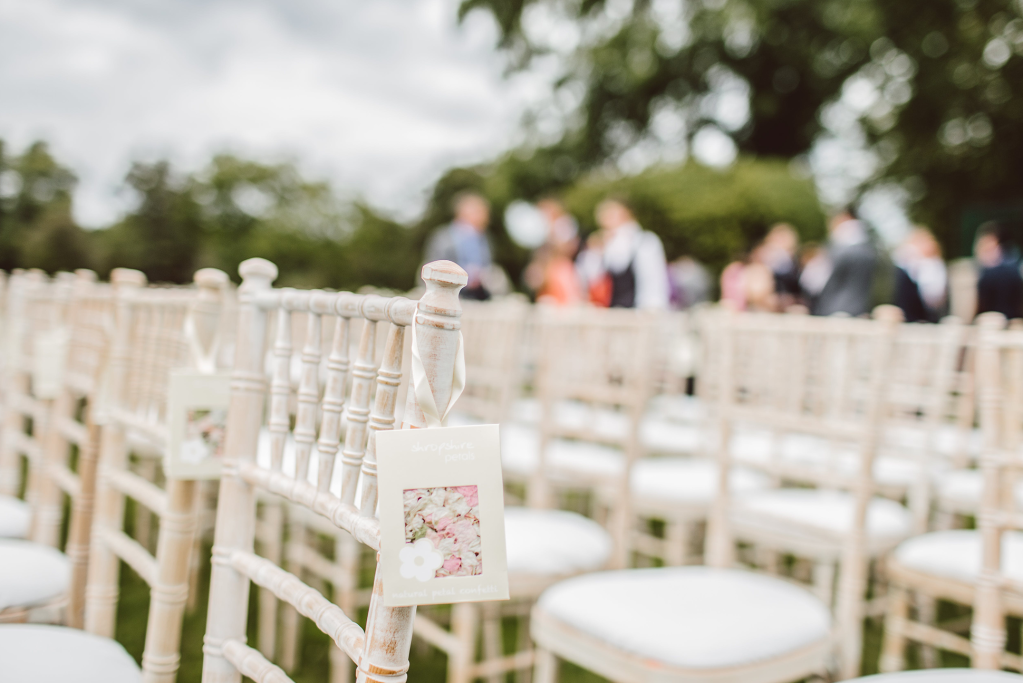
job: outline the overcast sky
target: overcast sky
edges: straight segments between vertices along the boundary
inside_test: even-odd
[[[0,0],[0,134],[18,153],[35,138],[49,140],[57,157],[80,176],[75,215],[86,226],[104,225],[116,218],[129,198],[117,191],[132,159],[167,157],[184,170],[197,170],[215,151],[228,150],[267,160],[294,159],[309,176],[329,178],[339,189],[357,191],[377,205],[409,217],[422,206],[425,188],[449,165],[484,159],[516,144],[522,110],[548,92],[537,75],[503,78],[503,61],[494,48],[496,30],[490,17],[475,12],[461,27],[456,24],[457,0]]]

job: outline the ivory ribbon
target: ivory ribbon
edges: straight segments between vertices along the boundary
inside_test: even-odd
[[[190,310],[185,319],[183,332],[197,370],[202,374],[216,374],[216,359],[221,340],[221,330],[219,322],[208,352],[204,349],[199,337],[192,311]]]
[[[458,343],[453,371],[451,396],[442,414],[438,410],[432,389],[429,384],[424,366],[419,352],[416,331],[417,325],[415,321],[419,313],[418,303],[413,318],[411,348],[412,357],[411,362],[413,388],[418,404],[424,415],[428,427],[433,428],[442,427],[444,420],[464,389],[465,381],[465,365],[462,335],[459,331]]]

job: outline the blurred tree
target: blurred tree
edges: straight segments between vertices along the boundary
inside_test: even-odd
[[[69,169],[58,163],[50,153],[46,143],[39,141],[32,144],[19,156],[7,156],[5,144],[0,139],[0,268],[8,270],[18,267],[39,267],[50,271],[93,266],[86,235],[75,223],[71,215],[71,193],[76,183],[76,177]]]
[[[566,111],[567,135],[579,152],[579,161],[590,165],[617,156],[650,132],[657,138],[691,135],[708,123],[732,134],[742,152],[789,157],[807,151],[820,127],[818,113],[822,105],[838,93],[844,80],[868,59],[867,48],[878,33],[875,0],[639,0],[625,2],[608,0],[461,0],[460,18],[479,8],[492,14],[501,30],[500,46],[511,54],[513,66],[523,68],[539,57],[561,54],[560,100],[579,105]]]
[[[207,266],[220,268],[236,279],[238,263],[256,255],[275,261],[281,273],[277,285],[316,288],[356,289],[366,284],[405,290],[413,287],[419,251],[413,231],[378,214],[362,204],[339,197],[327,183],[306,180],[292,164],[271,165],[220,154],[201,172],[188,176],[176,175],[167,162],[134,165],[125,183],[138,197],[138,206],[108,230],[97,231],[96,239],[105,254],[106,267],[125,266],[141,269],[153,281],[188,282],[197,268]]]
[[[21,251],[21,263],[24,268],[39,268],[52,274],[59,271],[73,271],[79,268],[94,267],[96,261],[93,246],[88,233],[80,228],[73,219],[70,202],[67,198],[51,202],[45,208],[26,235]]]
[[[460,17],[478,9],[490,13],[499,25],[501,43],[515,68],[524,68],[536,59],[557,60],[562,69],[557,92],[536,116],[540,140],[558,140],[579,173],[646,145],[648,151],[683,146],[706,125],[714,125],[734,138],[740,152],[787,157],[806,152],[821,132],[865,136],[879,160],[867,184],[898,181],[906,190],[917,217],[934,227],[947,250],[958,251],[958,224],[965,208],[975,203],[1023,204],[1018,178],[1023,177],[1023,4],[1015,0],[935,0],[912,2],[873,0],[461,0]]]
[[[175,176],[168,162],[160,161],[153,163],[134,163],[124,182],[136,195],[137,207],[125,215],[123,219],[106,231],[101,231],[96,237],[105,252],[106,272],[115,267],[128,267],[143,271],[152,282],[167,282],[182,283],[191,281],[201,248],[202,226],[200,207],[188,179]]]
[[[964,211],[975,204],[1015,205],[1023,210],[1023,52],[1023,3],[1006,0],[944,0],[918,3],[878,3],[879,21],[885,36],[874,42],[870,50],[871,61],[860,70],[855,79],[872,85],[877,95],[865,110],[862,120],[884,166],[878,177],[900,182],[915,202],[915,216],[936,230],[950,256],[968,255],[973,245],[959,236]]]
[[[338,197],[326,183],[305,180],[293,164],[264,164],[223,154],[215,156],[209,166],[190,180],[193,195],[201,202],[203,219],[207,237],[203,259],[233,273],[239,262],[245,258],[244,250],[249,238],[260,232],[340,242],[351,232],[353,212],[349,203]]]

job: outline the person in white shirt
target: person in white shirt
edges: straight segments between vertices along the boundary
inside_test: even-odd
[[[606,199],[597,206],[595,217],[601,229],[601,263],[603,267],[602,277],[609,283],[610,295],[605,305],[613,307],[648,309],[667,309],[669,304],[669,285],[666,261],[663,246],[658,236],[641,228],[629,208],[620,200]],[[588,270],[581,267],[580,272]]]

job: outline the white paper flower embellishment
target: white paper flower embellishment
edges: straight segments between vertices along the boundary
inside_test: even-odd
[[[426,582],[434,578],[437,570],[443,565],[443,556],[435,548],[432,542],[426,538],[421,538],[410,545],[406,545],[399,553],[399,558],[402,563],[399,570],[402,577],[408,579],[414,578],[422,582]]]

